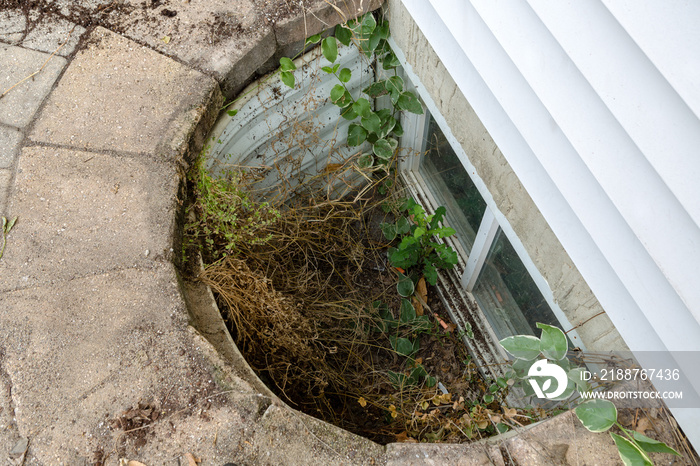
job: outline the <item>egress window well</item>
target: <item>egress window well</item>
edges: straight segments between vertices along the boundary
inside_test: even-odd
[[[482,345],[492,362],[506,356],[496,341],[514,334],[539,334],[535,323],[542,322],[568,330],[573,327],[554,301],[551,291],[503,215],[499,213],[493,199],[427,94],[419,86],[416,90],[430,111],[421,116],[403,112],[401,123],[405,131],[400,143],[402,157],[399,164],[399,171],[408,189],[430,211],[443,204],[447,209],[446,221],[458,234],[447,240],[460,256],[460,264],[455,270],[441,272],[451,276],[442,283],[459,288],[446,302],[456,303],[455,299],[473,299],[479,305],[474,315],[464,316],[454,305],[450,306],[458,324],[473,322],[490,341]],[[212,133],[214,137],[208,154],[209,171],[220,175],[242,166],[252,167],[259,196],[264,199],[297,194],[297,189],[307,183],[323,182],[319,176],[345,164],[361,151],[370,151],[368,147],[349,147],[344,143],[349,121],[339,117],[338,110],[327,97],[335,83],[335,76],[320,72],[322,57],[318,49],[296,60],[296,88],[290,90],[276,79],[251,86],[231,109],[238,111],[234,117],[222,116]],[[369,61],[353,47],[339,47],[339,59],[343,66],[351,69],[353,79],[346,86],[356,94],[375,81],[375,73]],[[351,191],[362,181],[361,176],[336,176],[330,189],[337,197]],[[573,345],[584,348],[574,330],[567,333]],[[402,71],[406,86],[418,79]]]

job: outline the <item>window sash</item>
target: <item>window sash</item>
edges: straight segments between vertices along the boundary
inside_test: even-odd
[[[500,211],[496,216],[495,207],[488,202],[469,254],[464,248],[461,241],[446,241],[458,252],[461,267],[457,268],[457,273],[461,273],[460,283],[464,289],[472,294],[486,262],[493,243],[496,239],[500,228],[514,247],[518,257],[522,262],[558,324],[565,329],[572,327],[562,310],[554,302],[550,289],[542,289],[542,283],[547,284],[537,270],[537,275],[533,274],[534,265],[517,238],[513,239],[510,227],[504,229],[498,218],[504,218]],[[402,125],[405,132],[400,144],[404,149],[408,148],[412,152],[399,162],[399,169],[405,175],[409,175],[410,181],[420,186],[420,192],[433,209],[441,204],[432,191],[431,183],[427,182],[420,169],[420,156],[424,151],[429,123],[430,113],[426,112],[424,115],[404,114],[402,118]],[[567,333],[574,345],[585,349],[575,329]],[[490,313],[490,309],[480,309],[490,322],[496,316],[487,317]],[[502,333],[489,322],[497,337]],[[442,125],[438,125],[441,131],[447,133]],[[466,175],[472,178],[465,166]],[[405,80],[410,86],[410,79]],[[483,195],[485,199],[492,197]]]

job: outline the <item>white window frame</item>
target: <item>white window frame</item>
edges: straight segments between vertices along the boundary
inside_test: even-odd
[[[458,274],[458,282],[470,298],[475,302],[471,293],[484,264],[498,231],[499,227],[514,249],[557,320],[565,331],[575,347],[585,351],[585,346],[576,330],[555,300],[548,283],[530,257],[522,243],[507,219],[499,209],[485,184],[447,124],[427,90],[407,62],[403,53],[391,37],[389,42],[401,64],[405,88],[414,91],[420,98],[430,113],[421,115],[404,112],[402,119],[404,134],[400,142],[400,146],[416,153],[423,149],[423,142],[429,116],[433,117],[458,157],[468,175],[486,203],[486,209],[480,225],[470,255],[466,254],[459,241],[448,241],[458,252],[461,261],[453,272]],[[419,172],[420,157],[410,155],[399,160],[399,171],[409,190],[415,195],[426,200],[433,211],[439,205],[429,186]],[[487,332],[496,340],[496,336],[487,321],[483,310],[479,309],[479,316],[473,316],[475,320],[486,325]],[[498,344],[501,355],[506,354]]]

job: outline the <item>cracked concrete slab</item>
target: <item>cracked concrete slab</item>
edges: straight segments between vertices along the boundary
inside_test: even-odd
[[[7,169],[11,168],[17,155],[21,140],[23,139],[23,134],[16,128],[0,125],[0,169]]]
[[[4,64],[0,72],[0,94],[7,92],[0,100],[0,123],[17,127],[23,128],[31,121],[42,102],[49,93],[56,79],[67,63],[64,58],[17,47],[0,44],[0,63]],[[29,79],[25,79],[40,70],[42,70]]]
[[[213,79],[107,30],[98,27],[89,37],[90,45],[79,52],[68,68],[43,110],[30,137],[35,141],[94,150],[114,150],[123,152],[154,153],[165,133],[169,133],[181,115],[208,102],[217,85]]]
[[[32,26],[24,39],[20,43],[21,47],[48,53],[55,53],[61,56],[66,57],[74,52],[82,35],[86,32],[85,28],[60,17],[43,15],[39,11],[35,10],[30,13],[30,21],[32,21]]]
[[[10,191],[12,176],[12,171],[7,169],[0,169],[0,213],[4,214],[6,209],[7,205],[8,192]]]
[[[122,435],[126,420],[119,421],[123,412],[141,404],[148,405],[159,413],[152,422],[184,421],[199,412],[207,412],[210,406],[226,411],[227,418],[235,425],[244,423],[234,408],[222,406],[222,391],[227,391],[239,398],[255,397],[256,393],[242,380],[219,372],[219,378],[213,377],[212,361],[207,358],[207,343],[187,328],[187,318],[172,264],[163,264],[151,270],[126,270],[65,282],[59,287],[43,286],[2,294],[0,307],[15,311],[0,314],[0,333],[2,365],[11,382],[11,393],[18,433],[31,438],[30,455],[42,464],[75,464],[79,457],[92,458],[98,450],[107,451],[114,446],[120,454],[137,452],[140,442],[149,442],[150,436]],[[213,425],[204,430],[213,438]]]
[[[4,42],[11,45],[15,45],[24,37],[26,25],[26,20],[21,10],[19,9],[6,9],[1,11],[0,12],[0,41]]]
[[[174,167],[146,158],[129,158],[67,149],[33,146],[22,149],[9,212],[20,217],[11,233],[3,261],[3,272],[0,276],[0,291],[50,283],[114,269],[138,266],[151,267],[154,261],[169,260],[172,256],[179,178]]]

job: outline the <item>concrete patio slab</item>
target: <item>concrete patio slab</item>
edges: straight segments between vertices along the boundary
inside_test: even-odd
[[[17,155],[23,135],[18,128],[16,128],[0,125],[0,169],[7,169],[11,168]]]
[[[89,37],[90,45],[78,53],[47,102],[30,136],[34,141],[78,147],[93,150],[112,150],[135,153],[155,152],[162,137],[182,114],[207,102],[216,84],[214,80],[105,29],[99,28]]]
[[[162,264],[152,270],[125,270],[63,283],[60,287],[39,287],[2,294],[0,307],[14,311],[0,314],[0,367],[11,385],[11,403],[19,435],[32,438],[32,456],[42,464],[74,464],[78,457],[88,458],[112,445],[122,454],[142,446],[149,440],[147,436],[119,435],[119,430],[128,430],[130,419],[122,419],[122,414],[132,408],[157,410],[157,415],[148,414],[148,423],[200,415],[198,403],[220,406],[219,383],[225,382],[230,392],[238,396],[250,397],[256,395],[245,382],[228,376],[214,381],[212,366],[201,346],[206,344],[187,329],[187,312],[182,303],[172,264]],[[232,422],[236,422],[236,411],[229,407],[226,414]]]
[[[0,44],[0,63],[4,64],[0,71],[0,94],[4,93],[12,87],[18,85],[0,99],[0,123],[22,128],[30,122],[43,100],[49,93],[56,79],[67,63],[64,58],[56,56],[50,58],[50,54],[28,50],[19,47]],[[30,79],[24,79],[41,69],[45,62],[47,64],[42,71]]]
[[[20,217],[9,238],[0,276],[0,290],[9,290],[50,283],[121,268],[153,266],[153,261],[170,260],[172,251],[179,180],[174,167],[144,157],[131,158],[65,149],[34,146],[22,149],[10,212]]]
[[[8,194],[10,189],[12,177],[12,171],[8,169],[0,169],[0,214],[4,215],[7,204]]]
[[[21,10],[18,8],[16,9],[7,9],[0,12],[0,41],[10,45],[16,45],[22,38],[25,34],[26,20]]]
[[[83,33],[87,30],[81,26],[55,15],[46,15],[37,10],[31,10],[29,16],[31,29],[28,32],[25,38],[18,44],[25,48],[50,53],[56,52],[56,54],[65,57],[71,55],[75,50]]]

